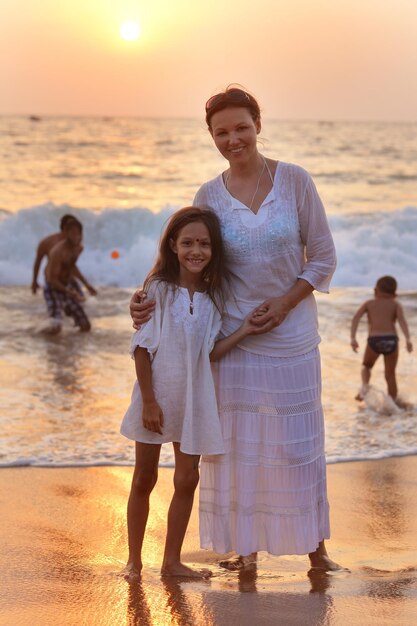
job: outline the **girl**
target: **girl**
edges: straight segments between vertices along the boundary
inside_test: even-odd
[[[209,356],[221,326],[222,278],[224,274],[224,251],[218,219],[213,212],[194,207],[187,207],[175,213],[171,218],[161,239],[157,261],[145,280],[144,290],[156,303],[154,316],[133,335],[131,350],[136,365],[137,381],[134,386],[131,404],[122,422],[121,433],[136,442],[136,462],[128,505],[129,556],[126,571],[126,578],[138,577],[142,568],[141,550],[149,511],[149,497],[156,483],[161,443],[173,442],[175,457],[174,492],[168,514],[168,525],[161,574],[167,576],[208,577],[212,573],[207,570],[194,570],[180,562],[180,553],[191,512],[195,490],[199,480],[199,455],[218,455],[224,453],[224,449],[209,358],[217,359],[252,331],[248,320],[232,335],[218,342]]]

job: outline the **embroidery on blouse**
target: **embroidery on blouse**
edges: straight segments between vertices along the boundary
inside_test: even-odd
[[[274,186],[275,199],[268,202],[268,211],[267,218],[258,225],[254,222],[253,226],[246,226],[242,220],[241,210],[231,210],[231,200],[228,194],[228,206],[216,207],[221,215],[222,232],[225,243],[226,253],[231,261],[241,261],[250,254],[252,260],[257,259],[274,258],[289,255],[301,246],[300,231],[292,170],[285,168],[281,176],[289,177],[289,182]]]
[[[197,334],[201,334],[205,333],[207,321],[210,310],[210,305],[203,293],[196,292],[193,297],[192,304],[192,314],[190,308],[190,298],[187,290],[177,289],[174,295],[173,300],[168,303],[171,308],[172,316],[176,324],[182,325],[186,329],[188,333]]]

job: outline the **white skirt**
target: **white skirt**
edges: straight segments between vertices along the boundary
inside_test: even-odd
[[[217,457],[203,457],[200,486],[200,531],[201,547],[224,553],[231,551],[244,555],[263,550],[275,555],[305,554],[316,550],[320,541],[330,537],[324,446],[324,423],[321,399],[320,355],[318,349],[296,357],[274,357],[255,354],[236,348],[224,357],[214,368],[220,416],[226,453]]]

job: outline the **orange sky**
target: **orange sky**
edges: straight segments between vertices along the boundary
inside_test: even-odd
[[[60,0],[2,0],[0,8],[0,114],[70,114],[202,117],[205,99],[231,82],[242,83],[259,98],[265,118],[417,120],[417,0]],[[127,19],[138,20],[143,34],[137,42],[124,42],[119,33],[120,24]]]

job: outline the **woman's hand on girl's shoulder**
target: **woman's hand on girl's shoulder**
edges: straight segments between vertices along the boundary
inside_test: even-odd
[[[147,294],[141,289],[135,291],[131,298],[129,307],[131,316],[133,321],[133,327],[138,331],[142,325],[151,319],[155,306],[155,300],[151,299],[147,300]]]

